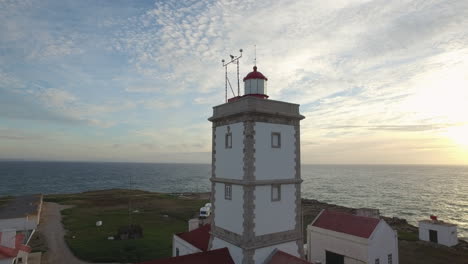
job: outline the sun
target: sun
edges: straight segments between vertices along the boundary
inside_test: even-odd
[[[465,125],[461,126],[457,126],[451,127],[446,131],[445,136],[452,140],[452,141],[458,145],[468,148],[468,125]]]

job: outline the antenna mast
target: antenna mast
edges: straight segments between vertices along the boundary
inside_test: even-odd
[[[229,83],[229,85],[233,94],[233,96],[236,96],[233,89],[232,88],[230,81],[229,81],[227,72],[228,72],[227,66],[232,63],[236,63],[237,67],[237,96],[240,96],[240,86],[239,67],[239,60],[242,56],[242,54],[243,50],[241,49],[239,50],[240,54],[241,55],[237,56],[230,55],[230,61],[226,62],[223,58],[222,60],[222,64],[225,69],[225,102],[228,102],[227,93],[228,93],[228,89],[227,88]]]
[[[256,54],[256,45],[254,45],[254,66],[256,66],[257,59]]]

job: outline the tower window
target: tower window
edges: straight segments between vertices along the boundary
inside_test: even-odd
[[[226,133],[225,144],[226,148],[232,148],[232,134],[230,133]]]
[[[375,264],[380,264],[380,259],[378,258],[376,259],[375,260]]]
[[[225,184],[225,199],[227,200],[231,200],[232,198],[232,185],[230,184]]]
[[[392,254],[388,254],[388,264],[392,264],[393,263]]]
[[[229,124],[227,127],[227,131],[225,135],[225,147],[226,149],[231,148],[232,148],[232,135],[231,130]]]
[[[271,200],[274,201],[280,201],[281,199],[281,190],[280,185],[272,185],[271,188]]]
[[[281,134],[278,132],[272,132],[271,137],[271,147],[274,148],[280,148],[281,146]]]

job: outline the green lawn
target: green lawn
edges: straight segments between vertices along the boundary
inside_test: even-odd
[[[94,262],[135,262],[171,256],[172,240],[172,234],[186,231],[188,226],[187,221],[195,215],[206,200],[181,198],[171,195],[145,192],[141,191],[117,190],[90,192],[81,194],[65,195],[51,195],[46,197],[46,201],[50,201],[74,205],[76,206],[62,211],[64,228],[69,231],[65,238],[73,253],[81,259]],[[115,236],[119,227],[130,223],[142,225],[144,238],[132,240],[108,240],[108,236]],[[133,211],[138,209],[139,213],[132,213],[129,217],[129,203]],[[96,228],[96,221],[103,221],[103,226]]]

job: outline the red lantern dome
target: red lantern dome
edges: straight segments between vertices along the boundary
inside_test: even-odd
[[[265,99],[269,97],[266,95],[267,89],[267,82],[268,80],[261,72],[257,71],[257,66],[253,66],[253,72],[250,72],[244,79],[243,77],[244,85],[244,96],[253,96]]]
[[[257,66],[254,66],[253,68],[253,72],[251,72],[245,77],[243,79],[244,83],[246,80],[253,79],[262,79],[266,81],[268,80],[262,73],[257,71]]]

